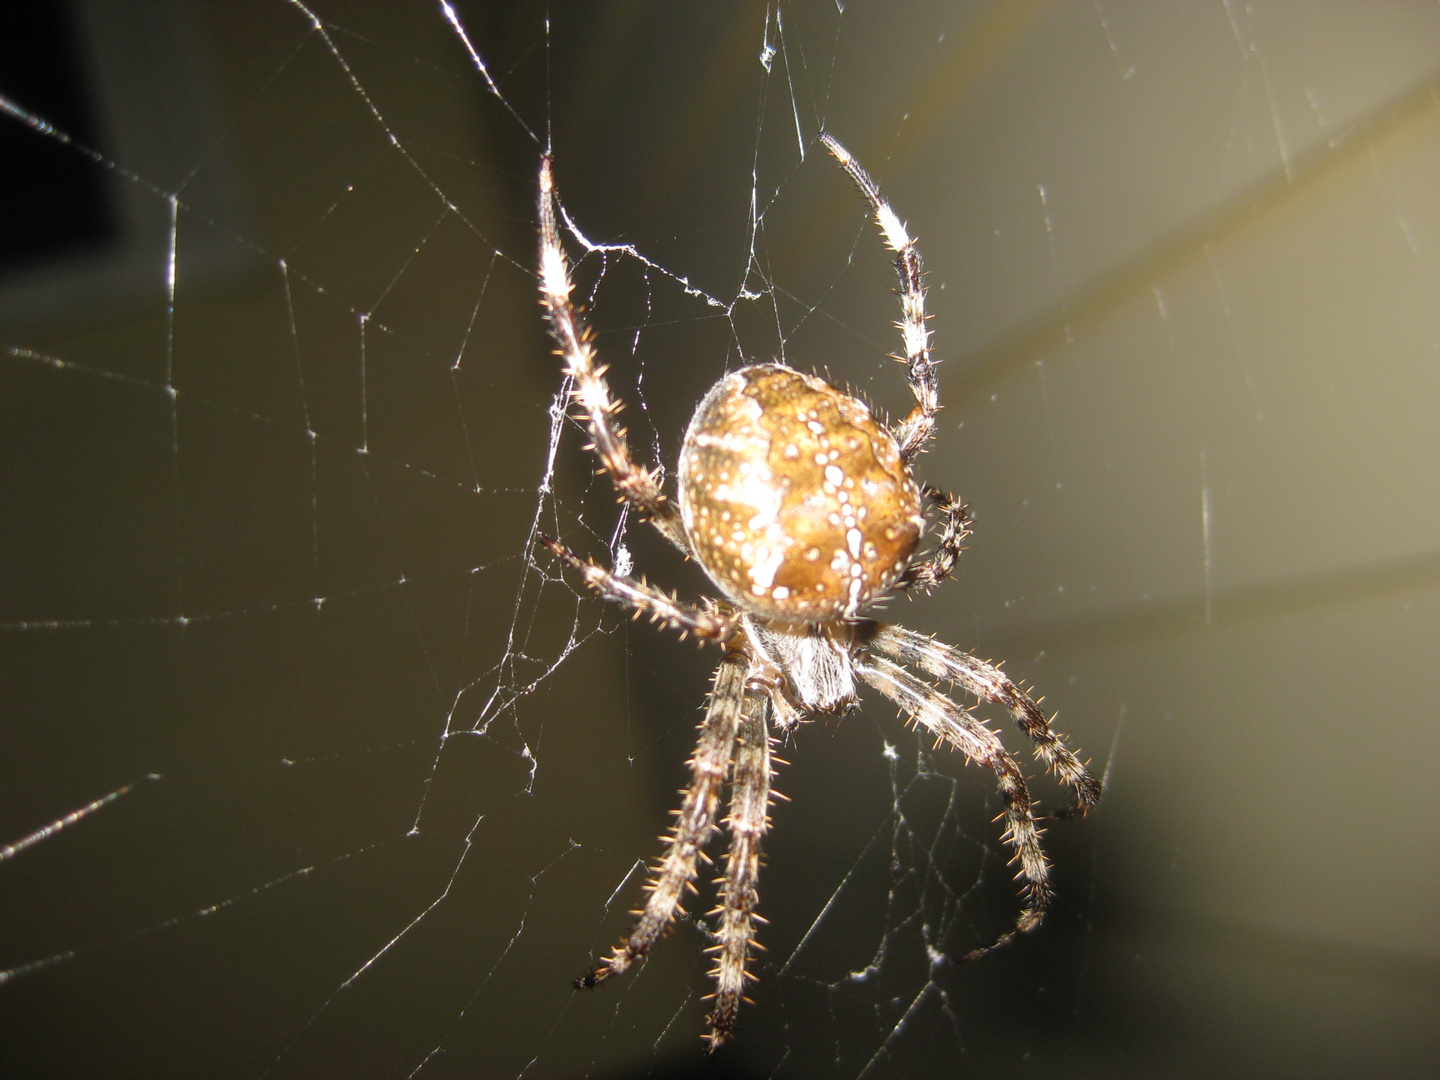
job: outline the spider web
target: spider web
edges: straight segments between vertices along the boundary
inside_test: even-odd
[[[1222,558],[1236,551],[1232,445],[1186,431],[1176,497],[1121,529],[1128,561],[1085,563],[1117,525],[1083,513],[1117,483],[1144,487],[1147,466],[1073,465],[1071,418],[1134,393],[1131,368],[1080,363],[1091,324],[1071,299],[1121,287],[1094,270],[1151,252],[1160,203],[1086,217],[1031,159],[977,160],[963,144],[1008,113],[964,88],[984,85],[1036,16],[1026,5],[956,6],[894,16],[862,5],[761,3],[711,10],[256,1],[207,7],[190,37],[148,39],[207,68],[193,111],[158,97],[139,106],[141,139],[77,132],[5,88],[5,123],[83,163],[105,188],[134,268],[123,286],[93,273],[57,317],[30,292],[5,309],[0,360],[7,391],[5,689],[0,1006],[6,1018],[2,1068],[8,1075],[419,1076],[910,1076],[956,1063],[1056,1074],[1121,1011],[1160,1024],[1168,1012],[1112,978],[1132,938],[1098,923],[1113,897],[1166,867],[1101,858],[1090,823],[1050,830],[1062,899],[1040,934],[979,965],[947,960],[1006,929],[1017,910],[991,777],[905,727],[887,704],[802,728],[785,748],[761,888],[760,976],[733,1048],[703,1060],[708,890],[639,971],[589,994],[569,984],[625,932],[679,786],[716,659],[585,597],[535,546],[541,532],[691,597],[707,590],[703,576],[617,506],[572,420],[535,297],[534,182],[540,148],[552,144],[576,281],[638,457],[672,464],[693,403],[726,369],[772,358],[827,373],[892,414],[907,409],[890,263],[858,197],[815,140],[828,127],[880,178],[926,255],[947,414],[921,472],[975,505],[977,538],[954,584],[889,616],[991,657],[1035,683],[1113,782],[1130,711],[1167,715],[1168,699],[1091,673],[1087,613],[1165,600],[1163,619],[1212,624],[1233,609]],[[1207,23],[1241,64],[1216,138],[1201,148],[1209,195],[1177,212],[1223,239],[1227,198],[1306,173],[1311,146],[1368,114],[1313,87],[1297,121],[1260,20],[1216,4]],[[1079,48],[1097,91],[1028,83],[1022,90],[1081,125],[1163,52],[1101,4],[1071,11],[1038,51]],[[1237,270],[1202,263],[1227,392],[1248,425],[1266,418],[1265,371],[1246,348]],[[1157,317],[1143,348],[1162,356],[1212,334],[1164,283],[1145,293]],[[1434,223],[1379,163],[1374,176],[1419,253]],[[1423,516],[1389,556],[1423,560],[1435,523]],[[1398,75],[1389,101],[1414,110],[1413,88]],[[1062,522],[1076,563],[1051,555]],[[932,224],[922,207],[964,207]]]

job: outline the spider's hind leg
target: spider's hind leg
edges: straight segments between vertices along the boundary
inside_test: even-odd
[[[691,551],[678,510],[664,495],[657,478],[660,473],[639,466],[630,455],[625,429],[614,420],[622,405],[611,397],[603,366],[598,366],[591,334],[568,296],[573,288],[558,229],[551,158],[547,152],[541,159],[538,206],[541,230],[541,296],[568,375],[575,381],[574,397],[580,403],[596,455],[624,501],[637,509],[655,528],[685,554]]]
[[[904,355],[895,358],[907,364],[909,381],[917,403],[905,420],[897,425],[893,433],[905,463],[909,466],[933,434],[938,410],[938,382],[930,352],[929,333],[926,327],[924,272],[916,241],[881,192],[879,186],[846,149],[830,133],[821,133],[821,140],[859,189],[869,204],[886,243],[895,254],[895,268],[899,278],[902,309],[901,329]]]

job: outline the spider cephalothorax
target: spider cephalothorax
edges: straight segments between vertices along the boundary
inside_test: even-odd
[[[601,596],[724,647],[692,766],[693,776],[634,930],[581,985],[593,986],[629,968],[674,922],[704,845],[716,831],[720,790],[730,782],[730,839],[714,937],[716,995],[709,1021],[712,1050],[730,1036],[743,992],[754,924],[761,839],[769,824],[772,725],[786,731],[815,714],[836,712],[858,705],[858,683],[869,684],[942,740],[995,772],[1006,812],[1005,840],[1015,852],[1026,900],[1015,926],[992,944],[964,955],[972,959],[1039,925],[1052,894],[1036,816],[1023,773],[993,730],[931,683],[940,680],[1008,709],[1031,741],[1037,758],[1077,792],[1074,810],[1088,811],[1102,791],[1033,701],[995,666],[915,632],[863,618],[873,603],[897,591],[932,588],[950,573],[968,532],[962,503],[912,477],[913,461],[932,433],[939,401],[925,322],[923,272],[915,244],[870,177],[828,133],[820,138],[868,201],[895,259],[901,285],[903,356],[918,404],[892,431],[879,424],[864,403],[817,378],[774,363],[730,372],[705,395],[687,429],[679,464],[679,509],[664,496],[654,473],[634,463],[586,330],[569,299],[571,285],[557,225],[551,159],[544,155],[540,168],[541,293],[600,461],[622,496],[681,551],[696,558],[726,600],[691,605],[576,556],[555,539],[544,542]],[[941,519],[940,535],[930,556],[915,562],[928,497]]]

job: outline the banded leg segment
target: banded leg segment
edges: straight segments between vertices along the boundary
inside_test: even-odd
[[[1048,720],[1037,704],[998,668],[956,648],[896,625],[881,626],[868,643],[870,647],[900,662],[917,668],[929,675],[955,684],[982,701],[1002,705],[1009,710],[1020,728],[1033,741],[1035,756],[1063,782],[1076,791],[1076,804],[1048,816],[1056,818],[1087,812],[1099,802],[1103,791],[1101,781],[1091,776],[1060,735],[1053,731]]]
[[[715,1004],[708,1019],[710,1048],[712,1052],[731,1036],[747,979],[755,979],[746,969],[750,948],[759,946],[753,941],[755,921],[765,921],[755,915],[762,839],[767,830],[772,771],[768,722],[769,698],[765,691],[747,691],[734,755],[730,812],[726,822],[731,838],[724,877],[720,881],[720,905],[715,912],[721,919],[712,951],[717,962],[710,974],[716,981]]]
[[[692,634],[701,639],[725,642],[735,634],[736,622],[710,608],[700,608],[683,602],[644,581],[620,576],[590,560],[582,559],[557,540],[540,534],[539,539],[550,551],[582,575],[587,586],[603,598],[630,608],[636,616],[649,615],[651,620],[679,630],[682,636]]]
[[[923,489],[925,496],[931,500],[943,519],[941,537],[929,557],[908,567],[896,587],[906,590],[917,587],[929,592],[951,574],[970,532],[968,525],[968,507],[953,495],[927,484]]]
[[[678,511],[664,495],[658,482],[659,470],[648,470],[636,464],[630,454],[625,430],[614,421],[622,404],[611,398],[603,367],[597,366],[591,333],[570,301],[571,283],[557,225],[551,156],[542,155],[539,178],[539,214],[541,230],[540,289],[554,339],[565,362],[565,373],[575,381],[574,397],[579,401],[597,456],[624,501],[634,507],[683,553],[691,554]]]
[[[646,953],[669,928],[681,910],[682,893],[687,887],[693,889],[701,850],[716,830],[715,814],[741,721],[747,663],[739,652],[732,652],[722,662],[717,673],[696,751],[691,761],[692,779],[667,842],[669,848],[649,883],[650,895],[632,932],[595,971],[577,981],[577,987],[590,988],[622,973]]]
[[[1028,789],[1020,768],[994,732],[973,715],[896,664],[879,656],[858,660],[855,667],[863,680],[883,693],[937,737],[960,750],[968,759],[993,769],[1006,810],[1007,828],[1002,838],[1012,849],[1020,868],[1017,877],[1023,880],[1024,905],[1014,927],[989,945],[962,955],[959,960],[973,960],[1038,927],[1052,899],[1048,864],[1040,844],[1041,833],[1033,813]]]
[[[932,435],[938,410],[938,381],[930,354],[929,333],[926,327],[924,272],[916,242],[881,192],[879,186],[840,143],[828,133],[821,133],[821,140],[859,189],[869,203],[887,245],[896,254],[895,265],[900,284],[902,318],[899,324],[905,355],[896,357],[907,364],[909,381],[918,404],[893,432],[905,464],[910,465]]]

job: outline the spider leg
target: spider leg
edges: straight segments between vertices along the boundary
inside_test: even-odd
[[[927,484],[923,488],[924,493],[944,517],[943,529],[936,547],[929,557],[908,567],[897,584],[898,589],[907,590],[918,587],[928,593],[950,575],[970,533],[968,526],[968,507],[953,495]]]
[[[760,948],[753,939],[754,923],[765,921],[754,914],[758,901],[757,885],[763,835],[767,832],[772,770],[767,716],[769,704],[768,695],[760,690],[746,693],[733,761],[731,804],[726,824],[731,835],[725,875],[720,881],[720,905],[714,913],[721,916],[715,944],[709,951],[716,955],[716,965],[711,974],[716,980],[715,1005],[708,1019],[710,1047],[712,1052],[731,1036],[747,979],[756,978],[745,970],[750,948]]]
[[[971,760],[991,768],[996,774],[999,790],[1006,807],[1008,826],[1003,837],[1013,850],[1020,867],[1017,877],[1023,878],[1025,903],[1014,927],[987,946],[970,951],[957,960],[973,960],[1038,927],[1052,899],[1048,864],[1040,844],[1041,831],[1037,826],[1027,786],[1020,768],[996,735],[982,721],[904,669],[882,657],[860,657],[855,666],[861,678],[881,692],[938,737],[959,749]]]
[[[614,421],[623,404],[611,398],[603,367],[597,365],[591,333],[568,298],[573,288],[557,225],[551,156],[542,155],[539,178],[539,214],[541,230],[541,294],[559,353],[565,360],[565,373],[575,381],[573,395],[580,403],[595,452],[623,500],[638,510],[657,530],[688,556],[690,549],[678,511],[659,488],[660,469],[651,470],[638,466],[630,455],[625,430]]]
[[[1076,792],[1076,805],[1046,816],[1057,818],[1088,812],[1102,797],[1102,783],[1091,775],[1059,735],[1055,733],[1038,705],[998,668],[960,650],[896,625],[883,625],[867,643],[874,649],[900,662],[914,666],[932,676],[956,683],[982,701],[1004,705],[1009,710],[1024,733],[1033,741],[1036,757]]]
[[[650,895],[632,932],[595,971],[576,981],[577,988],[591,988],[628,969],[634,961],[644,956],[675,920],[685,888],[694,889],[698,856],[715,830],[715,810],[728,771],[746,697],[745,678],[748,663],[740,649],[726,655],[718,668],[695,754],[691,760],[692,782],[686,791],[671,834],[666,839],[669,849],[655,870],[648,887]]]
[[[735,622],[711,609],[697,607],[682,602],[643,581],[620,576],[590,560],[582,559],[557,540],[540,534],[539,539],[553,553],[582,575],[587,586],[603,598],[627,606],[638,616],[648,614],[652,620],[704,640],[725,641],[734,635]]]
[[[903,223],[882,194],[878,185],[841,144],[829,133],[821,133],[821,140],[854,182],[870,205],[887,245],[896,253],[895,265],[900,283],[902,318],[898,326],[902,334],[904,357],[895,357],[908,365],[908,376],[917,404],[904,421],[897,425],[893,433],[899,446],[902,459],[908,467],[932,435],[938,410],[938,385],[929,345],[929,333],[926,328],[924,272],[915,239],[909,236]]]

